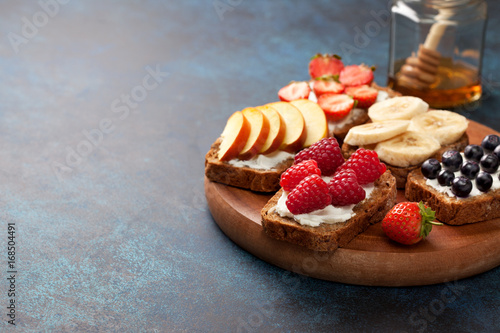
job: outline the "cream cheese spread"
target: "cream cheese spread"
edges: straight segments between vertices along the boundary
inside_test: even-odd
[[[474,183],[474,180],[472,180],[473,187],[468,197],[463,198],[455,196],[451,190],[451,186],[444,186],[440,185],[437,179],[427,179],[426,182],[427,185],[432,187],[440,192],[445,193],[449,196],[460,200],[475,196],[478,196],[485,193],[478,190]],[[491,174],[493,181],[490,191],[493,191],[500,188],[500,182],[499,178],[500,170]],[[460,170],[454,173],[456,177],[461,176]]]
[[[353,209],[355,205],[342,206],[340,207],[329,205],[323,209],[314,211],[310,213],[294,215],[287,209],[286,202],[288,194],[286,191],[283,191],[281,196],[278,201],[277,205],[275,207],[275,212],[282,217],[292,218],[297,222],[302,225],[316,227],[323,223],[328,224],[332,224],[347,221],[355,215]],[[373,183],[361,186],[365,189],[366,196],[364,200],[367,200],[371,195],[375,187]],[[331,178],[323,177],[323,178],[328,183]]]
[[[237,167],[247,167],[259,170],[270,170],[274,169],[277,165],[286,160],[294,157],[294,154],[284,151],[278,150],[267,155],[259,154],[248,160],[233,159],[227,162],[230,164]]]

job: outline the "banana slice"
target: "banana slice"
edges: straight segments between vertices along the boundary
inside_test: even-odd
[[[436,153],[441,147],[440,143],[434,138],[430,136],[416,132],[412,132],[408,131],[393,138],[379,143],[376,145],[374,149],[379,156],[380,160],[397,167],[406,167],[418,165]]]
[[[453,112],[445,110],[434,110],[415,116],[411,121],[408,130],[428,134],[438,140],[441,145],[447,145],[456,142],[465,132],[468,126],[468,120],[463,116]]]
[[[368,110],[368,114],[373,122],[377,122],[387,120],[393,120],[397,119],[408,120],[427,111],[429,106],[426,102],[419,98],[410,96],[399,96],[373,104]]]
[[[349,131],[344,140],[347,144],[355,146],[361,146],[376,143],[387,140],[405,132],[410,123],[410,120],[387,120],[382,122],[369,123],[353,127]]]

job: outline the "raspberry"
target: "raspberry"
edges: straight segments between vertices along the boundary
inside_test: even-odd
[[[336,139],[332,137],[325,138],[315,143],[309,147],[299,152],[295,157],[295,163],[299,163],[305,160],[312,159],[316,161],[318,166],[321,171],[322,175],[327,176],[333,175],[339,166],[343,164],[345,160],[342,154],[338,143]]]
[[[312,174],[303,179],[289,194],[286,201],[286,206],[293,215],[304,214],[327,207],[332,202],[327,183],[318,175]]]
[[[303,179],[310,174],[314,174],[321,175],[321,170],[319,169],[315,160],[307,160],[293,165],[289,168],[281,175],[280,184],[283,189],[288,192],[292,191],[300,182]]]
[[[337,206],[344,206],[358,203],[364,199],[366,195],[365,191],[358,183],[356,174],[353,170],[349,169],[345,169],[340,171],[335,174],[333,178],[328,184],[329,190],[332,197],[332,205]]]
[[[358,182],[361,185],[367,184],[373,182],[381,176],[386,170],[386,165],[380,162],[378,155],[375,151],[369,150],[363,148],[359,148],[349,158],[338,170],[352,169],[356,174]]]

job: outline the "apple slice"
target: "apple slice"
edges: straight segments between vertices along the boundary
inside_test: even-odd
[[[325,113],[318,104],[314,102],[307,99],[300,99],[289,102],[294,106],[301,112],[304,118],[306,128],[307,136],[303,145],[303,147],[308,147],[314,143],[326,137],[328,133],[328,126],[326,117]]]
[[[243,149],[239,152],[238,158],[242,160],[247,160],[258,154],[260,150],[266,141],[269,133],[270,128],[269,121],[260,110],[252,107],[248,107],[241,111],[250,124],[250,134]]]
[[[277,150],[281,145],[285,136],[286,129],[286,125],[284,121],[279,112],[278,112],[273,108],[267,105],[266,105],[256,107],[259,109],[269,121],[270,128],[268,137],[267,138],[259,153],[264,154],[268,154],[273,152]]]
[[[246,118],[241,111],[237,111],[230,116],[221,135],[222,140],[219,146],[218,155],[219,160],[223,161],[227,161],[237,157],[245,145],[250,134],[251,126],[250,128],[250,123]]]
[[[285,137],[279,149],[285,151],[294,153],[301,149],[306,138],[307,134],[303,115],[296,107],[289,103],[280,101],[267,104],[265,104],[277,110],[284,120],[286,127]]]

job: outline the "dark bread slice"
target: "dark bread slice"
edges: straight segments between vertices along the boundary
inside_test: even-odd
[[[340,247],[344,247],[355,237],[367,229],[369,225],[381,221],[389,210],[395,205],[397,192],[395,180],[390,171],[386,171],[375,183],[375,188],[370,197],[357,204],[353,209],[356,214],[350,219],[344,222],[332,224],[322,224],[318,227],[304,226],[300,224],[291,218],[281,216],[275,212],[275,207],[282,193],[282,189],[275,194],[268,202],[261,211],[262,224],[266,234],[273,238],[306,247],[312,250],[319,251],[333,251]]]
[[[420,168],[421,164],[413,166],[405,167],[400,167],[388,164],[389,163],[384,162],[389,170],[390,170],[396,179],[397,187],[399,189],[404,189],[407,179],[408,174],[414,170]],[[442,153],[448,150],[452,150],[463,151],[465,147],[469,144],[469,138],[466,132],[457,141],[451,144],[443,146],[432,156],[429,158],[434,158],[440,161]],[[350,157],[360,146],[352,146],[346,143],[343,143],[342,148],[342,153],[346,159]],[[373,145],[365,146],[364,148],[370,149],[374,150],[375,144]]]
[[[435,211],[438,220],[447,224],[454,225],[461,225],[489,220],[500,217],[500,189],[489,191],[480,195],[460,199],[441,192],[426,184],[426,179],[422,174],[420,168],[413,171],[408,175],[408,179],[405,190],[405,197],[410,201],[423,201]]]
[[[336,123],[329,121],[329,126],[330,135],[336,138],[340,145],[342,144],[345,137],[350,129],[355,126],[363,124],[369,121],[367,109],[356,109],[356,114],[348,118],[347,121],[341,121],[337,123],[340,125],[332,125]],[[397,96],[401,96],[401,94],[387,87],[382,87],[373,82],[371,85],[371,87],[377,90],[387,92],[389,99]]]
[[[221,140],[219,137],[212,145],[205,157],[205,174],[209,180],[225,184],[258,192],[274,192],[280,189],[279,183],[281,174],[294,163],[293,156],[284,161],[271,170],[257,170],[252,168],[235,166],[228,163],[220,161],[217,156],[218,151]]]

